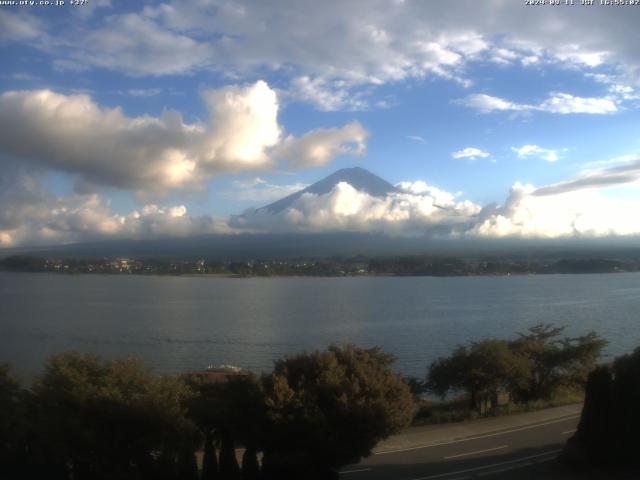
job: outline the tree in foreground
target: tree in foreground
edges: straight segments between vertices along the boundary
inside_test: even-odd
[[[153,375],[138,359],[104,361],[90,355],[69,352],[52,357],[45,367],[44,373],[33,386],[32,402],[34,413],[34,463],[41,463],[46,473],[52,462],[63,467],[77,479],[179,478],[188,480],[196,477],[194,454],[198,438],[191,422],[186,418],[183,406],[190,394],[189,389],[177,378]]]
[[[511,348],[516,354],[525,358],[528,362],[529,368],[526,376],[521,377],[514,388],[514,394],[518,400],[526,401],[551,398],[560,386],[574,386],[585,387],[588,374],[592,371],[608,342],[593,332],[575,338],[567,337],[560,338],[566,327],[556,327],[551,324],[540,324],[531,328],[524,334],[520,333],[519,338],[511,343]]]
[[[263,379],[268,422],[263,449],[263,478],[281,480],[299,478],[313,479],[338,476],[331,470],[358,461],[361,457],[369,455],[378,442],[410,423],[413,417],[415,405],[410,389],[390,367],[395,359],[378,348],[363,349],[348,345],[343,348],[334,346],[325,351],[293,356],[276,362],[273,373]]]
[[[588,374],[595,366],[607,342],[593,332],[575,338],[561,337],[565,327],[556,327],[550,324],[541,324],[533,327],[513,341],[489,339],[457,347],[451,356],[437,359],[429,368],[427,386],[431,392],[444,396],[449,392],[463,391],[468,394],[471,408],[481,413],[488,400],[501,390],[508,392],[514,401],[521,402],[551,398],[561,386],[584,388]]]
[[[490,339],[471,343],[469,347],[463,346],[458,346],[450,357],[438,358],[429,368],[427,387],[430,391],[443,397],[450,392],[461,391],[468,392],[470,408],[481,413],[501,389],[509,389],[514,380],[526,374],[527,368],[524,358],[515,354],[510,347],[507,341]]]

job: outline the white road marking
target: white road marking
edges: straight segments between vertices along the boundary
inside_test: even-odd
[[[560,434],[564,435],[571,434],[576,432],[577,430],[578,429],[574,429],[566,431],[565,431]]]
[[[361,469],[358,469],[342,471],[339,472],[340,475],[345,474],[357,473],[370,471],[373,469],[369,468],[365,468]]]
[[[559,453],[562,450],[556,450],[543,453],[529,456],[511,460],[482,466],[458,471],[445,473],[423,477],[415,478],[411,480],[430,480],[439,478],[448,477],[456,475],[479,471],[511,464],[515,464],[524,462],[528,460],[541,457]]]
[[[445,460],[456,458],[473,455],[476,454],[489,452],[503,449],[508,448],[508,445],[505,445],[501,446],[487,449],[470,452],[459,454],[444,457]]]
[[[552,424],[559,423],[572,419],[580,417],[580,414],[576,414],[559,419],[543,423],[521,427],[509,430],[472,437],[437,443],[427,444],[412,447],[375,452],[374,455],[381,455],[402,452],[423,449],[452,444],[471,441],[486,438],[517,432],[540,427]]]

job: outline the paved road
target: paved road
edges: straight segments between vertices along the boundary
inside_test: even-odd
[[[504,472],[553,460],[569,436],[575,432],[581,406],[569,406],[547,411],[473,422],[447,427],[442,426],[410,430],[386,442],[370,457],[357,464],[341,469],[341,479],[348,480],[446,480],[500,476]],[[466,436],[459,436],[460,432],[466,432]]]

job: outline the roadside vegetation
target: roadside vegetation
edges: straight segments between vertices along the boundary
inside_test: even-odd
[[[589,376],[606,343],[593,332],[577,338],[562,338],[563,328],[539,324],[512,341],[488,339],[457,347],[450,356],[438,359],[429,367],[426,379],[402,379],[392,368],[394,358],[378,348],[364,349],[349,345],[286,357],[275,362],[272,372],[259,377],[247,371],[213,376],[210,370],[174,376],[155,374],[138,359],[105,360],[86,354],[67,352],[51,357],[34,383],[26,389],[15,380],[9,365],[0,365],[0,479],[192,480],[315,479],[337,478],[337,469],[370,454],[376,443],[413,423],[430,423],[462,420],[544,407],[579,400],[589,377],[592,391],[595,380]],[[425,403],[420,396],[425,392],[454,398],[442,403]]]
[[[575,338],[563,337],[564,328],[542,323],[531,328],[526,332],[518,334],[515,340],[488,339],[458,346],[450,356],[440,358],[431,364],[425,380],[412,379],[408,382],[419,399],[419,408],[414,421],[414,425],[466,420],[481,417],[522,412],[579,402],[584,399],[584,390],[589,372],[595,367],[607,343],[594,332]],[[440,402],[423,399],[424,392],[442,398]]]

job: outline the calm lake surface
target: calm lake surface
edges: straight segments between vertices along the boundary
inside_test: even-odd
[[[593,329],[610,341],[607,353],[613,355],[628,352],[640,344],[640,274],[552,275],[505,277],[463,277],[255,278],[243,279],[194,277],[22,274],[0,272],[0,359],[13,362],[20,377],[28,379],[40,370],[44,360],[52,354],[69,349],[95,353],[109,358],[136,355],[148,361],[157,371],[174,372],[203,368],[210,364],[233,364],[259,372],[270,370],[273,360],[290,353],[323,348],[330,344],[351,342],[361,346],[380,346],[398,356],[396,368],[406,374],[423,376],[429,363],[437,357],[448,354],[456,344],[488,337],[509,338],[535,324],[548,321],[567,326],[567,334],[578,335]]]

